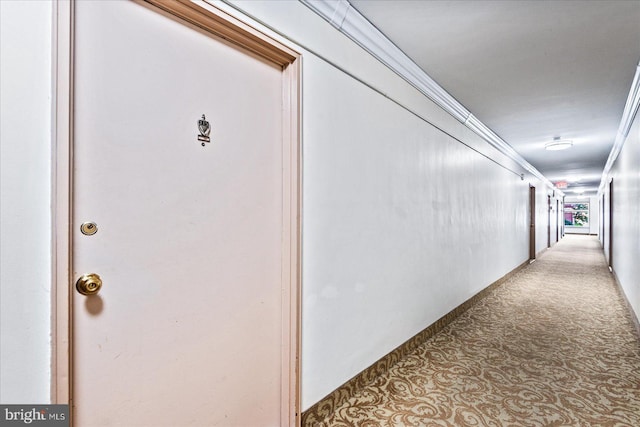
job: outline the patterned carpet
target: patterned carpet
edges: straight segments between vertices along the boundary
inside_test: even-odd
[[[388,373],[377,378],[374,383],[363,389],[321,422],[315,422],[313,427],[346,426],[500,426],[640,426],[640,341],[629,313],[608,270],[600,245],[594,236],[568,236],[445,328],[392,367]]]

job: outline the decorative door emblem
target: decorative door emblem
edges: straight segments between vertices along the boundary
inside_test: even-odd
[[[205,115],[203,113],[202,118],[203,119],[198,120],[198,129],[200,133],[200,135],[198,135],[198,140],[202,142],[201,146],[205,146],[205,143],[209,143],[210,142],[210,138],[209,137],[211,129],[210,124],[206,119]]]

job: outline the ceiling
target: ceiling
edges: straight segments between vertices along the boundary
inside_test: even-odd
[[[604,1],[548,1],[406,0],[349,0],[352,5],[440,85],[552,182],[566,181],[569,187],[563,191],[569,196],[578,194],[595,195],[609,154],[612,148],[640,57],[640,0]],[[573,140],[573,147],[563,151],[545,151],[544,144],[555,137]]]

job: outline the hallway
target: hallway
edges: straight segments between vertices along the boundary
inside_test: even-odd
[[[0,172],[0,425],[9,420],[1,405],[18,405],[28,412],[36,406],[62,405],[73,426],[201,427],[221,424],[237,427],[436,426],[640,426],[640,87],[640,0],[475,1],[325,0],[74,0],[0,1]],[[97,399],[92,387],[109,399]]]
[[[567,235],[559,243],[490,294],[368,386],[360,390],[344,405],[323,420],[307,415],[306,427],[355,426],[640,426],[640,340],[630,315],[608,269],[598,239],[592,236]]]

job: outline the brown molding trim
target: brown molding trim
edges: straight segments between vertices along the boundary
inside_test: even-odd
[[[302,414],[302,427],[318,427],[323,425],[323,420],[350,399],[359,390],[370,384],[378,377],[385,374],[390,368],[456,319],[487,296],[491,292],[503,284],[521,270],[530,264],[530,260],[526,260],[510,272],[491,284],[414,336],[406,341],[345,383],[311,407]]]
[[[620,298],[626,306],[628,312],[628,316],[630,321],[634,327],[637,336],[640,340],[640,322],[628,298],[627,297],[615,271],[616,270],[611,270],[612,275],[616,290]]]
[[[187,22],[252,52],[281,66],[285,67],[296,60],[301,54],[271,38],[221,10],[216,8],[215,13],[191,0],[142,0]]]

